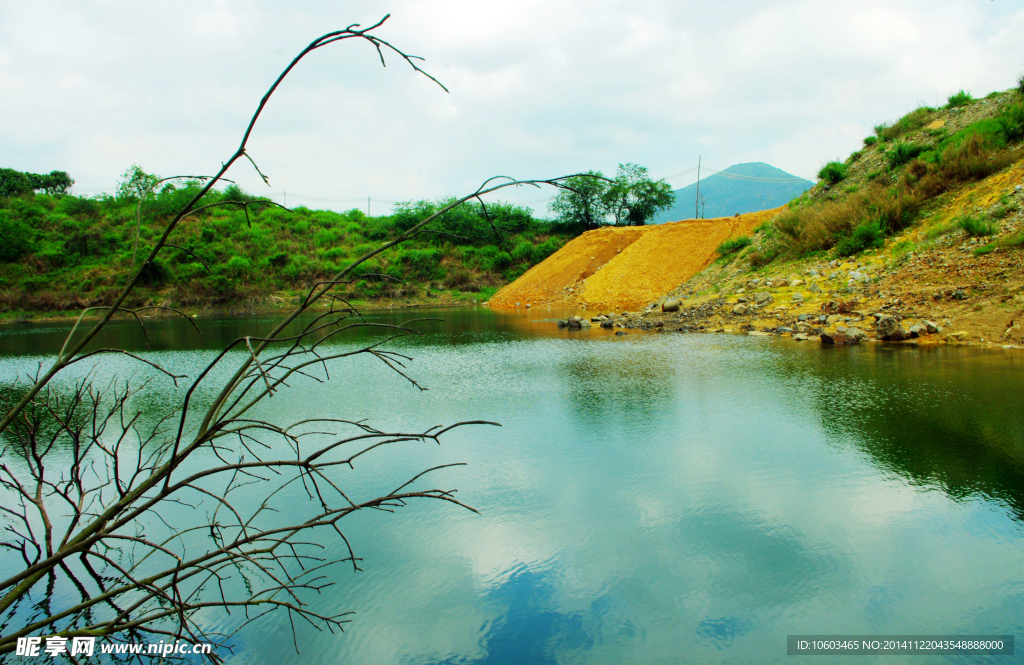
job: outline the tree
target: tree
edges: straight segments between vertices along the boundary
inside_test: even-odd
[[[146,173],[139,165],[134,164],[126,170],[118,184],[116,191],[116,195],[117,199],[133,200],[137,201],[143,199],[161,180],[158,176]]]
[[[191,380],[180,403],[144,416],[140,408],[163,409],[165,392],[159,382],[122,380],[101,387],[87,377],[63,386],[53,378],[74,364],[117,354],[146,365],[172,383],[189,378],[146,357],[115,348],[95,348],[91,344],[116,314],[126,315],[146,329],[142,313],[157,309],[189,318],[168,306],[128,307],[133,290],[168,247],[182,221],[202,209],[218,206],[278,205],[271,201],[223,199],[203,206],[198,203],[238,160],[248,158],[247,142],[265,106],[288,73],[311,51],[349,38],[369,42],[382,57],[389,51],[434,82],[412,57],[371,33],[388,17],[367,28],[356,25],[321,36],[306,47],[277,78],[259,104],[237,149],[170,220],[157,238],[143,240],[141,266],[135,267],[111,306],[83,310],[57,355],[30,377],[4,377],[0,389],[0,489],[5,527],[0,545],[8,577],[0,582],[0,659],[30,636],[51,635],[56,641],[103,638],[122,641],[184,640],[224,645],[232,633],[219,632],[233,609],[236,630],[268,612],[282,611],[319,629],[342,630],[350,613],[320,613],[310,604],[329,584],[324,571],[343,564],[357,570],[360,562],[340,525],[345,516],[367,510],[393,511],[424,498],[472,509],[457,499],[454,490],[421,488],[422,478],[448,464],[425,470],[403,483],[366,496],[351,495],[347,474],[356,473],[365,458],[403,442],[438,443],[452,428],[496,423],[471,421],[410,431],[388,431],[336,414],[287,424],[259,419],[257,405],[300,381],[329,381],[328,367],[353,357],[371,357],[420,388],[404,370],[406,357],[383,346],[397,336],[416,334],[413,319],[397,326],[369,323],[333,289],[351,282],[362,264],[422,232],[464,203],[513,185],[564,187],[568,178],[541,180],[488,179],[472,194],[453,200],[310,289],[302,301],[267,334],[234,339]],[[330,347],[324,343],[360,326],[388,332],[389,338],[358,348]],[[156,183],[134,166],[123,190],[144,200]],[[257,492],[262,499],[246,511],[234,497]],[[167,507],[186,506],[189,524],[177,523]],[[316,303],[326,306],[314,317],[298,319]],[[301,487],[307,500],[297,501],[284,490]],[[100,313],[96,323],[82,325],[91,310]],[[167,654],[141,655],[135,660],[156,660]],[[205,656],[212,662],[224,660],[216,651]],[[131,183],[149,183],[142,191]]]
[[[656,213],[673,205],[675,197],[669,184],[662,180],[654,181],[649,177],[647,168],[631,163],[619,165],[616,177],[603,196],[604,206],[616,225],[643,225]]]
[[[609,187],[609,182],[600,171],[588,171],[585,175],[574,177],[567,180],[565,187],[556,194],[549,206],[550,210],[556,214],[559,221],[565,224],[590,228],[596,228],[606,222],[607,209],[604,201]]]
[[[0,196],[14,196],[28,193],[37,190],[43,190],[47,195],[67,194],[74,183],[73,179],[65,172],[56,170],[44,175],[22,172],[11,169],[0,169]]]

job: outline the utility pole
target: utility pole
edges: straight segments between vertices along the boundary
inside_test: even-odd
[[[699,193],[700,171],[701,157],[700,154],[698,160],[697,183],[695,201],[695,219],[699,219]]]
[[[371,216],[370,212],[371,210],[371,201],[369,195],[367,198],[367,217]]]

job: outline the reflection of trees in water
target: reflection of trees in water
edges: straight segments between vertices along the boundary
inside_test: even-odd
[[[798,370],[815,374],[822,379],[816,402],[825,430],[851,440],[882,469],[900,475],[913,484],[938,487],[956,501],[979,495],[1007,502],[1018,520],[1024,520],[1024,411],[1021,407],[1021,368],[1010,358],[1000,358],[981,352],[960,349],[888,348],[874,347],[848,353],[839,349],[823,353],[821,361],[803,364]]]
[[[567,394],[574,412],[587,427],[623,418],[632,423],[662,417],[673,401],[677,390],[674,379],[675,372],[671,364],[651,350],[632,346],[620,353],[608,353],[602,348],[581,348],[580,353],[567,355],[565,362],[557,368],[568,386]]]

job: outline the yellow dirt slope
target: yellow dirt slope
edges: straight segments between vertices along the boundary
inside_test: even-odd
[[[715,248],[729,237],[749,234],[758,225],[776,215],[781,208],[736,217],[685,221],[641,227],[607,227],[588,232],[578,237],[497,293],[490,301],[491,307],[502,308],[530,305],[584,306],[604,310],[636,310],[670,291],[708,265],[715,257]]]

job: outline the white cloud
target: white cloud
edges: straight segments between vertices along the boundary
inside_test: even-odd
[[[396,200],[467,192],[489,175],[548,176],[595,168],[610,172],[627,160],[647,165],[656,176],[677,173],[694,164],[698,154],[714,169],[757,159],[811,179],[822,162],[854,150],[873,124],[899,116],[920,103],[935,104],[962,87],[978,95],[1011,86],[1024,64],[1024,10],[1005,2],[917,1],[731,3],[727,6],[692,2],[627,3],[614,0],[491,3],[407,0],[393,4],[393,16],[378,33],[408,52],[428,58],[424,66],[451,89],[448,95],[391,56],[384,70],[367,44],[338,44],[311,55],[282,86],[256,129],[251,151],[270,176],[273,188],[323,198]],[[160,174],[212,171],[230,154],[263,91],[289,59],[316,35],[355,22],[367,24],[383,15],[375,3],[186,1],[171,13],[158,6],[113,1],[86,5],[56,0],[22,3],[0,0],[0,151],[5,166],[36,171],[68,169],[82,191],[112,190],[119,174],[134,161]],[[254,192],[264,188],[252,170],[241,166],[231,175]],[[509,195],[524,202],[544,197],[532,191]]]

